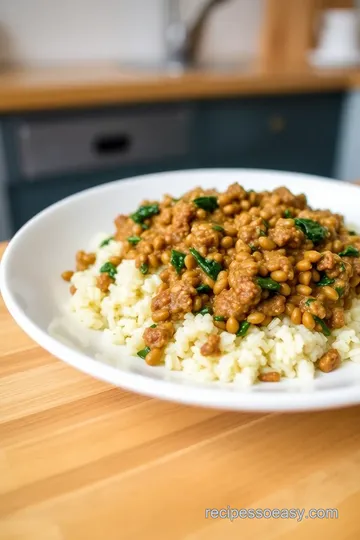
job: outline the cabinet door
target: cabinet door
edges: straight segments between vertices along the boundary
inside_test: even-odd
[[[267,168],[304,172],[329,176],[333,175],[334,161],[342,101],[342,93],[333,93],[329,94],[284,96],[236,99],[217,102],[205,102],[199,105],[200,111],[198,121],[198,150],[202,155],[202,163],[207,166],[221,166]]]

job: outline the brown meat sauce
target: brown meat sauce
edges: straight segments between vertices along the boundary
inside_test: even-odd
[[[349,233],[345,227],[343,217],[326,210],[311,210],[304,195],[294,195],[284,186],[269,192],[247,191],[238,184],[233,184],[223,193],[213,190],[193,189],[177,201],[167,194],[161,202],[143,200],[142,207],[152,206],[156,211],[139,219],[135,214],[118,216],[115,221],[115,239],[124,242],[123,259],[135,259],[135,264],[143,273],[159,271],[162,283],[151,304],[154,322],[159,323],[157,328],[145,330],[144,339],[149,348],[163,349],[174,334],[170,327],[162,326],[183,319],[186,313],[208,312],[223,321],[217,325],[222,329],[229,318],[233,318],[240,324],[250,316],[250,320],[268,323],[272,317],[293,316],[292,321],[322,332],[319,319],[330,328],[341,328],[344,324],[344,310],[349,308],[354,297],[360,294],[360,260],[358,256],[360,237]],[[94,255],[79,252],[77,256],[77,269],[84,269],[94,262]],[[309,221],[322,231],[322,238],[316,237],[298,223],[302,220]],[[215,272],[204,271],[191,249],[216,268]],[[98,283],[105,294],[111,281],[103,277]],[[181,253],[180,262],[171,264],[175,252]],[[204,349],[214,350],[213,354],[217,354],[217,348],[209,343]],[[346,252],[350,245],[353,250],[349,257]],[[136,237],[136,242],[127,241],[129,237]],[[239,327],[232,319],[232,328]]]

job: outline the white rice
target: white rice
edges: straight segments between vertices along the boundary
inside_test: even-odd
[[[172,340],[165,349],[164,365],[170,370],[183,371],[196,380],[232,382],[242,385],[252,385],[257,379],[259,374],[269,371],[276,371],[286,378],[313,379],[315,371],[315,363],[331,346],[338,350],[342,361],[349,360],[360,363],[360,300],[354,300],[351,310],[346,313],[346,326],[340,329],[334,330],[329,338],[320,333],[310,331],[302,325],[293,325],[287,316],[282,320],[276,318],[266,327],[251,327],[245,337],[241,338],[215,327],[211,315],[200,315],[186,314],[184,320],[176,324],[176,331]],[[142,337],[145,328],[153,324],[151,317],[151,301],[161,281],[157,274],[142,275],[136,267],[133,260],[125,260],[118,266],[115,284],[110,285],[109,294],[105,295],[96,286],[96,278],[99,274],[100,267],[112,256],[121,255],[122,243],[113,241],[101,248],[97,247],[107,235],[103,234],[96,238],[92,246],[97,256],[96,264],[85,271],[75,273],[71,281],[78,291],[70,299],[70,309],[85,327],[104,332],[104,338],[109,344],[124,345],[129,355],[134,355],[146,346]],[[200,351],[201,347],[207,340],[210,334],[221,334],[220,348],[222,353],[220,357],[204,357]]]

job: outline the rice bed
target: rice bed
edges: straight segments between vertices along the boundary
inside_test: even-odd
[[[165,350],[165,367],[171,370],[183,371],[196,380],[232,382],[242,385],[250,385],[257,381],[259,374],[276,370],[282,377],[290,378],[313,379],[315,371],[315,363],[331,346],[339,351],[342,361],[349,360],[360,363],[360,299],[353,301],[352,309],[346,312],[346,325],[342,328],[333,331],[331,337],[326,337],[321,333],[310,331],[302,325],[293,325],[289,318],[273,319],[267,327],[252,326],[245,337],[241,338],[215,327],[211,315],[186,314],[184,320],[177,323],[175,335]],[[125,345],[128,355],[134,355],[145,346],[142,336],[145,328],[153,324],[151,317],[151,301],[161,282],[157,274],[142,275],[135,265],[134,260],[125,260],[118,266],[115,283],[109,286],[109,294],[105,295],[96,286],[96,278],[99,274],[100,267],[112,256],[121,255],[122,243],[114,241],[103,247],[97,247],[108,236],[104,234],[94,238],[92,250],[97,255],[96,264],[85,271],[75,273],[71,280],[77,290],[70,300],[70,309],[85,327],[104,332],[104,337],[110,344]],[[207,340],[210,334],[220,334],[221,340],[220,348],[222,353],[220,357],[204,357],[200,351],[201,347]]]

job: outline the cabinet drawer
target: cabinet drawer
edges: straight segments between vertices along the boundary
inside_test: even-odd
[[[135,110],[128,112],[104,113],[100,115],[87,117],[82,116],[54,119],[37,120],[19,119],[15,126],[15,142],[19,159],[20,173],[24,179],[31,180],[47,175],[57,175],[82,170],[102,170],[113,166],[156,162],[164,159],[184,156],[188,153],[190,122],[190,110],[184,105],[175,105],[153,110]]]

